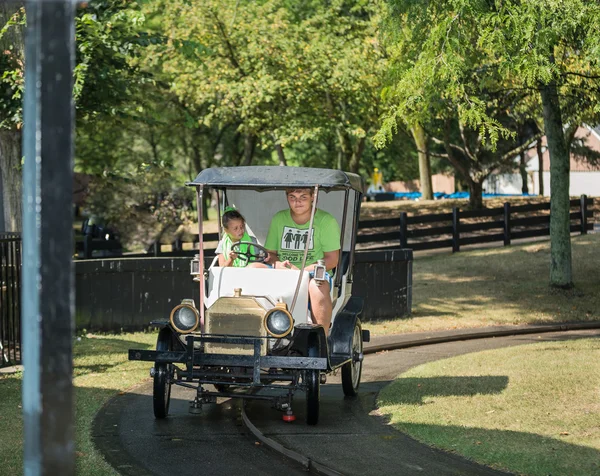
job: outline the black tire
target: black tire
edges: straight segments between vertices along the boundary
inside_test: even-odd
[[[167,417],[170,403],[171,387],[170,379],[173,368],[173,364],[163,363],[155,363],[155,367],[153,391],[153,407],[155,418],[159,419],[163,419]],[[163,328],[159,333],[156,348],[159,351],[173,350],[173,340],[172,332],[167,328]]]
[[[319,418],[320,394],[320,370],[306,370],[305,373],[306,395],[306,423],[309,425],[317,425]]]
[[[170,368],[172,364],[160,363],[156,363],[155,366],[154,385],[153,390],[153,406],[155,418],[159,419],[163,419],[167,417],[170,403],[171,385],[169,378]]]
[[[360,320],[357,320],[354,330],[351,350],[352,360],[343,365],[341,374],[343,391],[345,396],[354,397],[358,395],[358,390],[360,383],[362,368],[362,360],[359,360],[359,356],[362,355],[363,350],[362,331]]]

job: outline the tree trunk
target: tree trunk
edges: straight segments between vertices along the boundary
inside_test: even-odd
[[[571,258],[569,186],[570,182],[570,162],[569,151],[566,145],[556,83],[550,83],[541,87],[541,96],[543,108],[543,115],[550,159],[551,218],[550,225],[551,251],[550,285],[554,287],[569,288],[573,286],[572,277],[572,263]]]
[[[202,201],[202,205],[203,221],[207,221],[209,220],[209,216],[208,215],[211,202],[212,198],[210,193],[208,193],[207,189],[205,189],[204,194],[203,200]]]
[[[543,157],[542,142],[541,138],[536,141],[536,146],[538,158],[538,165],[539,171],[538,169],[539,192],[539,196],[544,196],[544,190],[543,167]]]
[[[349,164],[349,171],[358,174],[359,172],[360,164],[362,156],[366,143],[365,137],[358,140],[360,141],[352,149],[352,153]]]
[[[411,131],[417,148],[419,165],[420,186],[422,198],[426,200],[433,200],[433,193],[431,171],[430,159],[426,135],[423,128],[419,123],[411,128]]]
[[[256,136],[248,134],[244,138],[244,156],[242,165],[246,166],[250,166],[252,163],[255,148],[256,144]]]
[[[5,129],[0,129],[0,175],[2,179],[2,190],[3,194],[2,198],[5,230],[15,232],[22,232],[22,170],[21,161],[22,157],[21,142],[21,131],[16,129],[11,130]]]
[[[287,163],[283,149],[280,143],[275,145],[279,161],[279,165],[282,166],[287,166]]]
[[[4,227],[6,231],[22,231],[22,167],[21,163],[22,155],[21,143],[22,137],[21,130],[15,127],[8,129],[0,129],[0,177],[2,194],[1,198]],[[22,61],[24,52],[24,26],[16,25],[7,29],[0,40],[0,54],[8,54]],[[0,29],[2,29],[18,10],[23,7],[24,2],[15,0],[11,2],[0,2]]]
[[[519,155],[520,155],[520,159],[519,170],[522,180],[522,192],[523,194],[527,194],[529,193],[528,186],[528,178],[526,168],[526,155],[524,151],[521,151]]]
[[[195,172],[196,174],[200,173],[203,169],[202,162],[202,154],[199,145],[193,142],[192,143],[191,147],[192,151],[192,159],[193,167],[195,168]]]
[[[339,148],[337,155],[337,169],[340,170],[345,170],[344,161],[344,154],[342,150],[340,149]]]
[[[352,145],[347,133],[338,127],[337,133],[340,150],[338,157],[338,170],[344,170],[350,166],[350,161],[351,163],[353,153],[352,149]]]
[[[468,181],[469,193],[469,209],[483,209],[482,189],[483,191],[483,181],[478,182],[472,179]]]

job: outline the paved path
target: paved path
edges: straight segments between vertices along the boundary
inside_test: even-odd
[[[378,353],[366,357],[359,399],[343,398],[339,377],[330,376],[327,385],[322,387],[321,416],[319,425],[310,428],[303,423],[304,402],[300,391],[294,399],[294,409],[299,421],[285,425],[280,419],[280,413],[271,409],[266,402],[252,401],[247,408],[248,417],[264,434],[316,461],[349,476],[370,474],[469,475],[503,474],[454,455],[431,449],[394,430],[373,413],[377,393],[400,373],[422,363],[480,350],[551,340],[569,339],[600,335],[598,330],[583,330],[566,333],[538,334],[453,342]],[[256,443],[240,422],[239,402],[224,400],[207,407],[201,416],[188,414],[188,401],[194,397],[194,391],[174,386],[169,419],[157,422],[152,416],[151,383],[145,383],[124,396],[115,398],[97,417],[94,427],[94,440],[109,462],[125,475],[179,475],[252,473],[265,475],[306,474],[299,466]],[[380,339],[379,343],[393,340],[388,337]]]

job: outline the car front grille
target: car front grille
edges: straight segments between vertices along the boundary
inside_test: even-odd
[[[265,310],[252,299],[248,298],[221,298],[207,311],[206,318],[205,333],[209,335],[242,336],[263,337],[267,335],[263,325],[263,318]],[[212,343],[205,343],[205,353],[218,353],[242,355],[252,355],[254,351],[253,345]],[[261,355],[266,355],[266,340],[262,341]]]

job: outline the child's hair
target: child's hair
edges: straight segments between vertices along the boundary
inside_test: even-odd
[[[242,220],[245,224],[245,220],[241,213],[235,209],[231,207],[227,207],[222,217],[222,226],[226,229],[227,229],[231,220]]]

